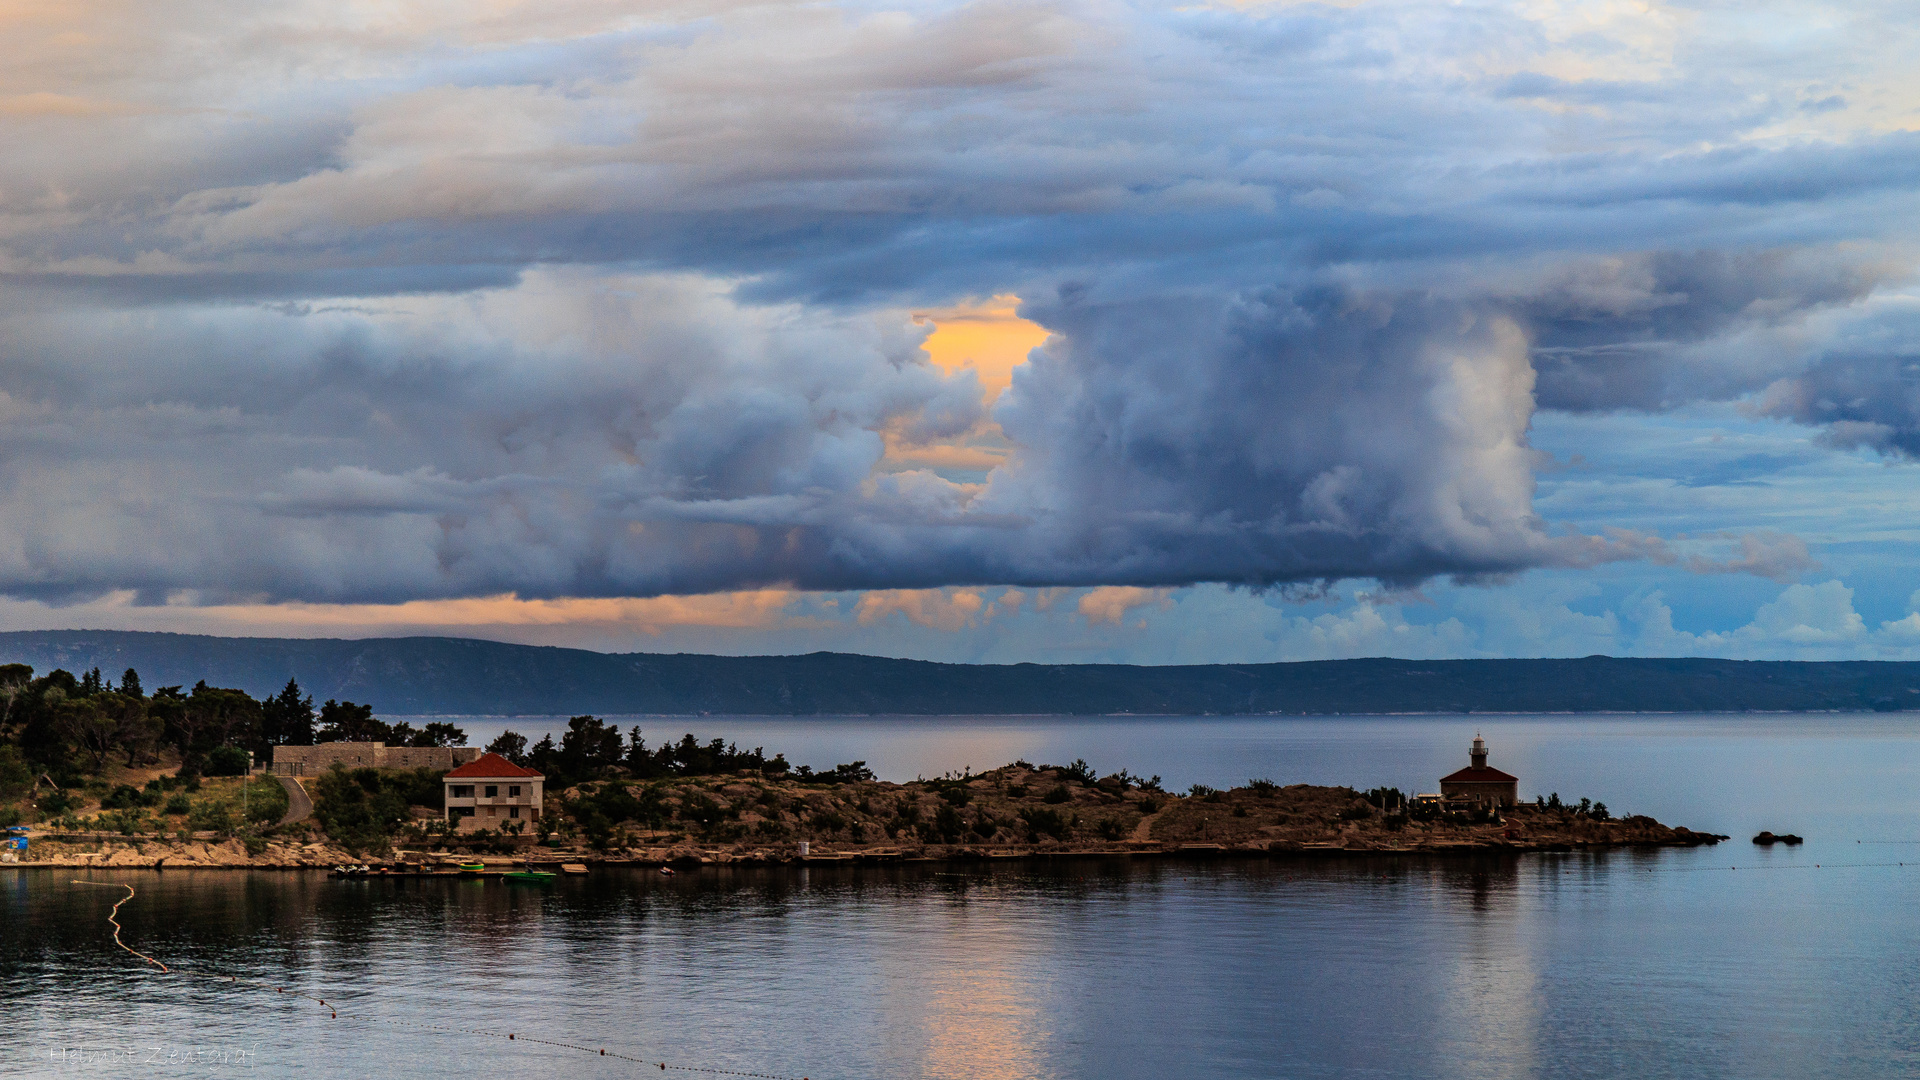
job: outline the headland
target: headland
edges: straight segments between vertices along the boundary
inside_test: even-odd
[[[1082,765],[1040,766],[1020,762],[986,772],[901,783],[865,779],[822,782],[741,774],[633,782],[617,778],[578,784],[558,794],[548,830],[517,837],[495,833],[445,834],[415,826],[378,845],[343,844],[306,822],[281,827],[249,843],[212,834],[109,835],[48,830],[35,837],[29,865],[153,867],[314,868],[348,864],[434,868],[485,857],[496,863],[780,864],[1078,858],[1091,856],[1296,858],[1349,853],[1489,853],[1637,847],[1690,847],[1726,839],[1638,816],[1611,818],[1602,807],[1526,803],[1493,811],[1417,805],[1397,790],[1257,782],[1230,789],[1168,793],[1152,781],[1121,774],[1098,779]]]

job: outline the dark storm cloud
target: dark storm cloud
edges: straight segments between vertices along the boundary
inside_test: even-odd
[[[1622,408],[1657,409],[1699,400],[1726,400],[1756,390],[1784,371],[1803,364],[1807,343],[1798,328],[1811,313],[1858,303],[1894,275],[1908,271],[1876,254],[1822,249],[1628,253],[1567,268],[1534,285],[1540,292],[1517,300],[1514,309],[1534,334],[1540,406],[1575,411]],[[1740,342],[1732,350],[1719,345],[1730,338]]]
[[[54,15],[0,81],[0,434],[0,591],[54,597],[125,588],[156,596],[387,600],[509,591],[541,596],[684,592],[783,582],[828,589],[976,583],[1159,585],[1490,576],[1621,558],[1678,559],[1651,537],[1580,537],[1537,520],[1527,432],[1534,410],[1654,409],[1769,390],[1773,413],[1827,426],[1834,439],[1904,449],[1913,426],[1890,361],[1833,360],[1849,320],[1910,279],[1915,151],[1900,50],[1864,30],[1789,62],[1750,44],[1735,19],[1650,6],[1578,15],[1473,5],[1210,7],[974,3],[913,8],[696,3],[653,9],[579,0],[462,12],[401,5],[348,22],[323,5],[77,6],[95,51],[77,49]],[[977,486],[902,466],[886,449],[979,435],[979,384],[928,365],[907,308],[1012,292],[1053,335],[994,411],[1010,455]],[[1701,570],[1788,575],[1797,553],[1773,540]],[[1904,337],[1873,356],[1912,355]]]
[[[1828,443],[1843,448],[1865,447],[1898,459],[1920,459],[1920,351],[1901,355],[1826,357],[1806,372],[1776,383],[1759,399],[1759,408],[1764,414],[1821,426]]]

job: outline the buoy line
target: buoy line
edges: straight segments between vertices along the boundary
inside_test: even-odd
[[[119,908],[137,895],[132,885],[72,879],[75,885],[126,889],[127,894],[112,906],[107,919],[114,929],[113,940],[117,946],[165,974],[202,979],[218,984],[273,992],[310,1001],[329,1010],[329,1019],[343,1019],[437,1033],[473,1035],[573,1050],[657,1068],[662,1071],[675,1071],[750,1078],[754,1080],[808,1080],[783,1075],[679,1065],[648,1060],[606,1049],[514,1032],[506,1032],[435,1025],[338,1011],[338,1007],[317,996],[269,984],[231,976],[173,967],[126,944],[121,938],[122,926],[117,919]]]

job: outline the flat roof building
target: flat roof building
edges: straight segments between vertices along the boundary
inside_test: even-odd
[[[280,745],[272,747],[269,772],[276,775],[319,776],[336,764],[346,767],[449,769],[478,759],[483,751],[473,747],[411,747],[389,746],[381,741],[361,742],[337,741],[305,746]]]

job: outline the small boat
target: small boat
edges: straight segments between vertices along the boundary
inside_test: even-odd
[[[659,869],[659,874],[666,876],[674,876],[676,872],[669,866],[662,865]]]
[[[457,864],[458,870],[463,873],[480,873],[486,870],[485,862],[468,862]]]
[[[561,871],[568,875],[585,875],[590,871],[586,864],[578,863],[563,863],[561,866]]]
[[[504,878],[511,883],[536,884],[547,884],[554,880],[557,875],[551,872],[534,870],[529,858],[525,863],[522,869],[509,871],[504,874]]]

